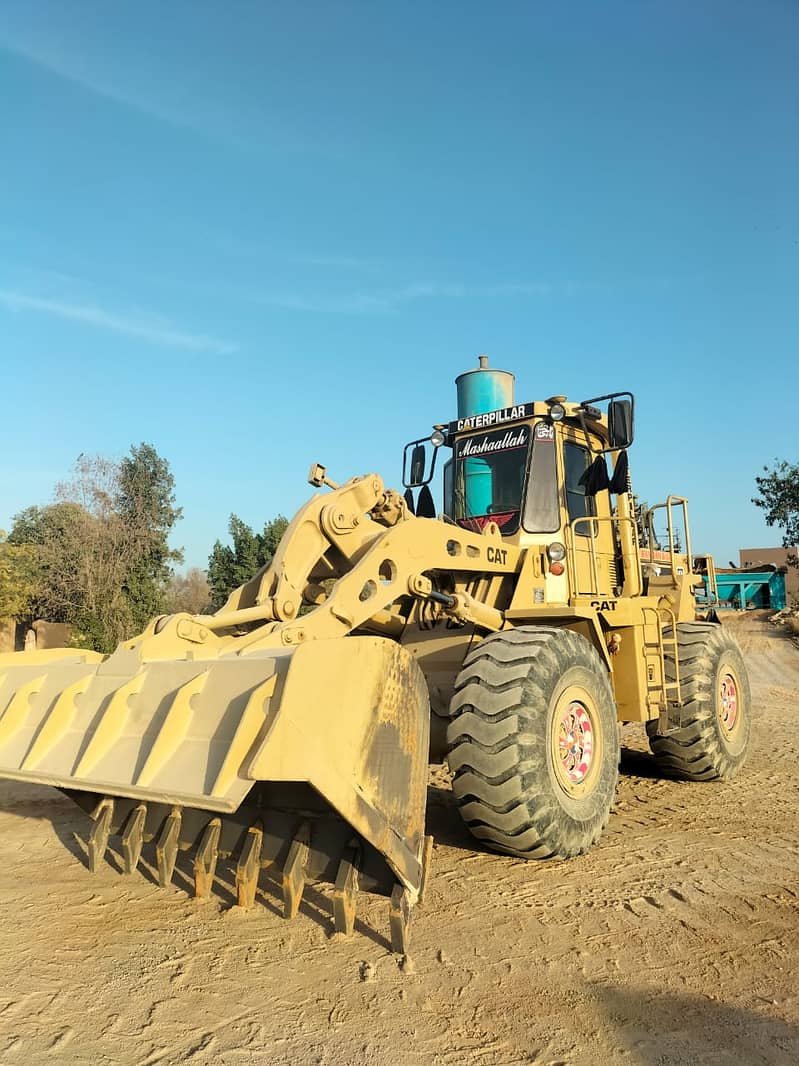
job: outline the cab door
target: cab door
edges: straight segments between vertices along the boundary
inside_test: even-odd
[[[573,595],[604,599],[614,595],[614,589],[619,583],[617,575],[615,537],[611,517],[609,491],[603,489],[592,495],[586,484],[587,471],[597,457],[587,445],[585,436],[567,433],[563,435],[561,445],[564,503],[567,522],[566,531],[567,551],[571,559]]]

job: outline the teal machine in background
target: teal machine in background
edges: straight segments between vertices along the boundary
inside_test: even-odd
[[[488,356],[480,355],[478,368],[463,373],[456,378],[457,400],[457,414],[459,419],[506,408],[514,405],[514,375],[510,372],[488,368]],[[467,458],[464,464],[464,490],[467,515],[487,515],[492,501],[492,471],[490,463],[480,457]]]
[[[772,565],[762,566],[750,569],[715,569],[718,594],[718,607],[727,607],[742,610],[749,608],[768,608],[779,611],[786,606],[785,572]],[[707,603],[707,578],[705,577],[705,594]]]

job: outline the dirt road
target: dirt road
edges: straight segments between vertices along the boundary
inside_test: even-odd
[[[799,778],[796,773],[799,708],[799,649],[759,617],[741,616],[734,622],[749,663],[756,716],[752,754],[742,775],[730,784],[689,784],[653,778],[642,729],[627,729],[617,810],[599,847],[569,863],[533,864],[479,852],[461,827],[442,775],[431,785],[429,819],[437,840],[429,897],[414,919],[412,965],[403,971],[387,949],[387,902],[372,898],[360,900],[358,933],[351,939],[330,937],[331,910],[325,893],[308,892],[300,917],[290,923],[277,916],[277,894],[267,884],[253,912],[233,910],[232,871],[220,868],[225,884],[213,899],[198,903],[187,894],[189,865],[182,863],[169,890],[155,885],[152,866],[127,879],[111,863],[95,876],[85,866],[86,819],[65,799],[48,789],[0,783],[0,1063],[12,1064],[252,1064],[546,1063],[719,1064],[799,1063]]]

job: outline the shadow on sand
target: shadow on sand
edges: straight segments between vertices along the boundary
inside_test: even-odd
[[[8,781],[0,789],[0,809],[12,816],[29,819],[36,818],[49,820],[60,843],[88,872],[89,866],[87,841],[92,822],[81,809],[55,788]],[[305,887],[299,913],[312,920],[330,936],[334,933],[332,906],[324,888],[309,884]],[[261,870],[255,908],[263,907],[276,916],[283,917],[283,901],[280,870],[265,868]],[[226,908],[237,906],[236,864],[220,857],[213,884],[212,897]],[[191,897],[194,893],[193,854],[181,851],[178,856],[171,884]],[[137,870],[131,877],[139,877],[154,886],[159,886],[154,842],[144,846]],[[112,838],[105,856],[105,864],[120,876],[120,885],[125,874],[118,838]],[[390,941],[356,917],[356,932],[390,952]],[[388,899],[385,900],[386,927],[388,923]]]
[[[591,982],[588,993],[606,1019],[605,1040],[616,1045],[614,1051],[620,1061],[631,1062],[639,1066],[687,1066],[692,1063],[708,1066],[794,1066],[799,1060],[799,1029],[774,1016],[775,1005],[764,998],[762,1010],[721,1002],[725,992],[723,985],[708,988],[708,995],[719,999],[665,992],[654,993],[649,989],[627,989]],[[585,1062],[599,1062],[601,1058],[592,1058],[590,1048],[585,1048]]]

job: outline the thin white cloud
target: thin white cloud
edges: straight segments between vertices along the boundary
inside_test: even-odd
[[[280,291],[254,294],[246,298],[255,303],[294,311],[342,314],[376,314],[397,312],[402,305],[421,300],[478,298],[495,296],[542,297],[560,293],[571,294],[579,287],[571,283],[527,282],[487,285],[471,285],[461,282],[412,282],[402,286],[368,291],[361,290],[330,295]]]
[[[334,269],[357,270],[373,270],[375,266],[373,262],[353,257],[329,255],[292,256],[291,262],[300,265]]]
[[[17,291],[0,289],[0,304],[15,312],[34,311],[140,339],[151,344],[198,352],[204,352],[221,355],[230,354],[236,350],[236,346],[229,342],[205,335],[185,332],[176,328],[166,320],[152,315],[118,313],[96,306],[55,300],[33,296]]]
[[[107,58],[81,54],[54,41],[50,35],[28,35],[14,37],[7,27],[0,26],[0,48],[49,74],[65,80],[99,97],[152,119],[248,154],[262,152],[268,147],[288,151],[319,152],[318,144],[301,139],[296,132],[266,124],[242,113],[241,108],[231,110],[212,94],[199,95],[195,91],[191,97],[192,107],[183,104],[184,94],[172,90],[176,83],[170,79],[170,69],[141,62],[118,69],[111,66]],[[199,85],[195,74],[194,85]]]
[[[244,297],[254,304],[292,311],[311,313],[350,314],[369,314],[384,313],[392,310],[391,305],[385,300],[373,295],[359,293],[331,296],[310,296],[285,292],[265,293]]]
[[[177,115],[129,93],[108,82],[97,79],[78,67],[65,56],[56,54],[53,50],[38,48],[1,36],[0,45],[10,53],[51,74],[55,75],[99,96],[170,124],[192,129],[196,132],[203,132],[181,115]]]
[[[445,297],[450,298],[463,298],[467,293],[467,286],[462,283],[415,282],[389,292],[386,297],[394,304],[425,298]]]
[[[395,312],[403,304],[421,299],[440,297],[461,298],[466,295],[467,289],[463,284],[435,283],[412,283],[398,288],[376,290],[372,292],[359,291],[341,294],[314,296],[283,292],[253,295],[251,302],[296,311],[342,314],[378,314]]]
[[[520,282],[518,283],[504,283],[486,287],[482,291],[492,294],[501,295],[515,295],[546,296],[558,292],[571,292],[577,288],[573,283],[561,283],[557,285],[547,282]]]

